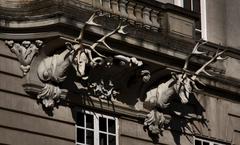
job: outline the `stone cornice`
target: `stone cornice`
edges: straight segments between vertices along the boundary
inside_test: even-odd
[[[163,27],[160,19],[162,19],[163,11],[167,11],[171,9],[174,11],[177,10],[191,19],[195,19],[197,17],[192,16],[191,13],[184,12],[184,10],[179,10],[179,8],[173,6],[171,8],[165,4],[159,3],[153,7],[153,5],[142,1],[124,0],[116,1],[118,0],[103,0],[101,4],[99,0],[93,0],[88,3],[79,1],[77,4],[74,0],[64,1],[47,0],[39,2],[32,1],[24,3],[18,2],[12,3],[13,7],[10,5],[1,5],[0,8],[1,15],[0,16],[1,23],[0,24],[3,27],[15,28],[28,27],[37,27],[46,24],[45,20],[49,24],[58,23],[62,20],[57,21],[61,16],[65,16],[71,18],[77,19],[81,18],[82,9],[89,10],[95,9],[99,9],[112,14],[113,15],[119,16],[124,19],[128,20],[132,24],[136,24],[145,28],[157,31]],[[37,25],[30,22],[35,21],[39,20],[39,24],[41,21],[41,24]],[[20,24],[24,22],[28,22],[31,26],[26,24],[22,25]],[[17,21],[19,23],[13,23]]]

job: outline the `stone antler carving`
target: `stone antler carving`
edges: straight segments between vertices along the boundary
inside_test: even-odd
[[[188,103],[190,93],[192,93],[194,89],[199,90],[197,86],[196,87],[196,82],[203,84],[198,78],[198,75],[202,72],[206,74],[206,75],[210,75],[211,74],[207,73],[205,69],[208,65],[217,60],[224,60],[221,56],[225,51],[216,52],[212,58],[201,66],[195,73],[191,74],[187,69],[191,57],[195,55],[201,55],[206,53],[198,51],[198,48],[202,45],[206,43],[204,42],[198,42],[193,49],[193,50],[190,55],[186,58],[182,73],[178,74],[174,73],[172,73],[172,78],[167,81],[167,82],[159,84],[157,88],[152,89],[146,93],[147,96],[144,103],[146,107],[150,109],[150,110],[154,110],[158,108],[164,109],[168,107],[171,102],[170,103],[170,98],[174,96],[176,93],[180,98],[180,99],[183,104]],[[158,133],[152,126],[156,127],[156,122],[153,121],[147,117],[145,121],[145,126],[147,126],[150,132],[154,133]],[[159,117],[163,119],[164,118],[159,115],[152,115],[152,111],[151,111],[148,116],[151,116],[157,121]],[[162,122],[158,124],[158,127],[163,127]]]
[[[21,65],[20,68],[23,72],[24,77],[27,73],[28,73],[30,69],[30,65],[34,57],[38,52],[38,49],[42,46],[43,42],[41,40],[37,40],[34,42],[28,41],[24,41],[20,44],[21,43],[16,43],[12,40],[6,40],[5,42],[8,46],[10,48],[11,52],[15,53],[16,56]]]

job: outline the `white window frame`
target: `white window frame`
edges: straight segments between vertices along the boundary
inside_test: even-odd
[[[180,7],[184,7],[184,0],[174,0],[174,5],[176,5]],[[191,11],[193,11],[193,1],[195,0],[191,0]]]
[[[206,41],[208,40],[207,31],[207,13],[206,4],[206,0],[200,0],[200,5],[201,21],[201,30],[199,29],[194,30],[201,33],[201,38]],[[176,5],[183,8],[184,6],[184,0],[174,0],[174,5]],[[191,10],[193,10],[193,1],[195,0],[191,0]]]
[[[119,123],[118,118],[106,115],[104,115],[102,114],[89,111],[83,111],[81,110],[77,112],[83,112],[81,113],[86,114],[93,115],[94,126],[93,129],[88,128],[87,129],[85,124],[85,127],[79,126],[78,126],[76,122],[75,127],[75,145],[84,145],[86,144],[78,143],[77,140],[77,128],[79,128],[84,129],[85,133],[84,138],[85,136],[85,143],[86,141],[86,130],[90,130],[93,131],[94,135],[94,145],[99,145],[100,132],[101,133],[103,133],[107,135],[107,144],[105,145],[108,145],[108,135],[112,135],[116,137],[116,145],[119,145]],[[107,129],[106,132],[102,131],[99,130],[99,117],[101,117],[103,118],[115,120],[115,132],[116,130],[115,134],[108,132],[108,120],[107,123],[107,127],[106,125]],[[86,117],[84,117],[84,123],[86,123]]]
[[[221,143],[211,140],[210,140],[199,138],[194,136],[194,141],[193,145],[195,145],[195,140],[201,141],[201,145],[203,145],[203,142],[206,142],[210,144],[208,145],[228,145],[226,144]]]
[[[174,5],[176,5],[180,7],[183,7],[184,5],[183,0],[174,0]]]
[[[200,0],[200,4],[201,18],[201,35],[202,39],[206,41],[208,40],[207,33],[207,11],[206,4],[206,0]]]

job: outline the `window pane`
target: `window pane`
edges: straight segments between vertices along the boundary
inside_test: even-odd
[[[200,13],[200,0],[193,0],[193,10],[198,13]]]
[[[201,141],[197,140],[195,140],[195,145],[201,145]]]
[[[203,142],[203,145],[209,145],[209,143],[207,142]]]
[[[77,125],[80,126],[84,127],[84,114],[82,112],[78,112],[77,115]]]
[[[86,133],[87,137],[86,135],[86,141],[88,145],[93,145],[94,144],[94,140],[93,131],[91,131],[87,130]]]
[[[93,115],[87,114],[86,115],[86,127],[88,128],[92,128],[93,130]]]
[[[77,128],[77,142],[84,143],[85,142],[84,138],[85,140],[84,135],[85,137],[84,133],[84,130],[79,128]]]
[[[99,127],[100,131],[106,131],[106,118],[99,117]]]
[[[191,10],[191,0],[184,0],[184,8],[188,10]]]
[[[115,120],[109,119],[108,120],[108,132],[116,134],[115,133]]]
[[[107,135],[106,134],[100,133],[99,144],[102,145],[107,145]]]
[[[109,145],[116,145],[116,137],[111,135],[109,135]]]

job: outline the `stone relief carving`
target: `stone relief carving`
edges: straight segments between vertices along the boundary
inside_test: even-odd
[[[147,116],[144,125],[149,126],[148,128],[150,132],[154,134],[159,133],[159,131],[155,128],[158,126],[160,131],[163,126],[164,121],[164,119],[163,115],[154,113],[156,115],[153,115],[153,109],[155,113],[156,108],[167,109],[171,102],[171,98],[176,94],[180,99],[182,104],[184,104],[188,103],[190,94],[193,93],[195,96],[194,90],[201,90],[196,86],[196,82],[205,85],[199,80],[198,75],[202,72],[206,74],[207,75],[211,75],[205,70],[208,65],[215,61],[225,59],[220,56],[225,52],[225,51],[216,52],[212,58],[204,64],[195,73],[191,74],[187,69],[190,59],[193,56],[205,54],[207,52],[202,52],[198,51],[199,46],[203,45],[206,42],[203,42],[199,41],[195,46],[193,49],[192,53],[186,58],[184,66],[181,73],[180,74],[172,73],[172,78],[167,81],[167,82],[159,84],[156,88],[149,90],[146,94],[147,96],[144,103],[146,107],[152,110]],[[157,120],[161,120],[159,121],[150,121],[154,119],[148,119],[150,118],[154,118]],[[158,125],[155,124],[158,123]]]
[[[115,91],[114,85],[110,79],[107,84],[103,82],[105,81],[101,80],[100,83],[97,83],[95,82],[90,85],[89,88],[93,90],[93,95],[99,97],[100,99],[104,99],[109,101],[113,101],[114,99],[119,93],[116,89]]]
[[[60,101],[65,99],[66,97],[66,93],[69,92],[65,89],[61,89],[57,86],[55,86],[51,84],[45,84],[44,89],[43,87],[37,96],[38,99],[41,100],[43,105],[47,108],[51,108],[55,107],[59,102],[60,104]]]
[[[87,20],[81,30],[80,34],[77,38],[72,40],[68,38],[60,37],[65,40],[66,49],[59,54],[55,54],[42,60],[39,65],[37,71],[39,79],[43,82],[45,86],[41,90],[38,95],[38,99],[42,100],[43,105],[47,108],[52,108],[65,98],[63,94],[66,94],[67,90],[62,89],[57,85],[64,81],[67,77],[65,72],[67,71],[70,65],[75,69],[77,76],[86,81],[88,80],[88,75],[86,71],[86,66],[89,66],[93,68],[97,66],[102,66],[110,69],[113,64],[113,60],[119,60],[121,65],[129,67],[135,66],[139,67],[143,65],[142,61],[137,60],[135,57],[129,57],[121,55],[116,55],[112,57],[105,56],[97,51],[97,48],[100,44],[109,50],[113,50],[106,42],[106,38],[107,38],[116,33],[123,34],[127,33],[123,31],[127,25],[122,25],[122,20],[117,27],[103,36],[98,40],[91,45],[83,42],[83,37],[87,27],[92,26],[100,27],[101,25],[94,22],[96,18],[104,16],[105,14],[98,12],[96,12]],[[94,92],[91,95],[98,97],[101,99],[112,100],[120,93],[115,89],[111,80],[107,80],[109,81],[105,84],[104,81],[97,82],[93,82],[87,87],[83,89]],[[145,81],[148,79],[150,72],[146,72],[146,70],[141,74]]]
[[[48,57],[41,61],[38,68],[38,77],[39,77],[41,81],[46,82],[52,81],[58,83],[62,82],[66,78],[65,73],[67,69],[71,64],[73,55],[73,51],[66,49],[60,54],[56,54],[50,57]]]
[[[149,114],[148,113],[144,121],[144,127],[151,131],[152,134],[160,134],[164,129],[165,125],[169,123],[170,119],[171,118],[166,118],[163,113],[160,112],[155,109],[151,110]]]
[[[126,25],[122,26],[122,22],[113,30],[108,33],[92,44],[84,43],[83,38],[84,32],[88,26],[94,26],[98,27],[102,26],[94,22],[95,19],[104,15],[100,13],[94,13],[81,29],[80,35],[76,39],[72,39],[61,37],[62,39],[66,40],[66,49],[62,52],[46,58],[41,61],[38,67],[37,73],[40,80],[44,83],[44,87],[39,91],[37,97],[46,108],[53,108],[58,105],[61,101],[66,99],[68,91],[67,89],[62,89],[59,84],[63,82],[67,77],[66,72],[70,66],[73,66],[78,76],[83,80],[88,80],[88,74],[86,71],[86,66],[89,66],[93,68],[99,65],[109,68],[113,65],[113,60],[119,60],[121,66],[131,67],[135,66],[139,67],[143,66],[143,62],[138,60],[134,57],[129,57],[122,55],[117,55],[110,57],[104,55],[97,51],[97,47],[100,45],[110,50],[114,50],[106,43],[106,39],[115,33],[126,34],[125,30]],[[191,56],[206,54],[197,50],[198,48],[205,43],[197,43],[192,52],[186,59],[184,66],[181,74],[172,73],[172,78],[165,82],[160,84],[156,87],[146,92],[146,98],[144,101],[144,106],[150,110],[144,121],[144,126],[151,134],[158,134],[162,132],[170,120],[163,112],[159,111],[168,108],[171,103],[171,99],[176,93],[180,99],[182,104],[188,103],[190,95],[195,90],[199,90],[196,83],[204,84],[199,80],[198,75],[203,72],[207,75],[210,75],[205,69],[208,65],[217,60],[222,60],[221,56],[225,51],[218,52],[198,70],[194,73],[190,73],[187,69]],[[38,48],[42,46],[42,41],[36,40],[34,43],[29,41],[24,41],[20,44],[13,41],[6,41],[6,43],[10,48],[13,53],[15,53],[18,59],[21,64],[21,68],[25,76],[28,71],[29,71],[31,62],[36,54],[38,53]],[[114,100],[119,93],[111,80],[105,82],[102,80],[99,82],[92,82],[85,90],[94,92],[91,95],[110,101]],[[147,83],[150,79],[151,75],[149,70],[141,70],[140,74],[143,82]]]
[[[38,52],[38,49],[42,46],[43,42],[41,40],[37,40],[34,42],[28,41],[24,41],[21,43],[17,43],[12,40],[6,40],[5,43],[7,44],[13,54],[14,53],[17,57],[17,58],[21,65],[20,68],[23,72],[24,77],[27,73],[28,73],[30,69],[30,65],[34,57]]]

